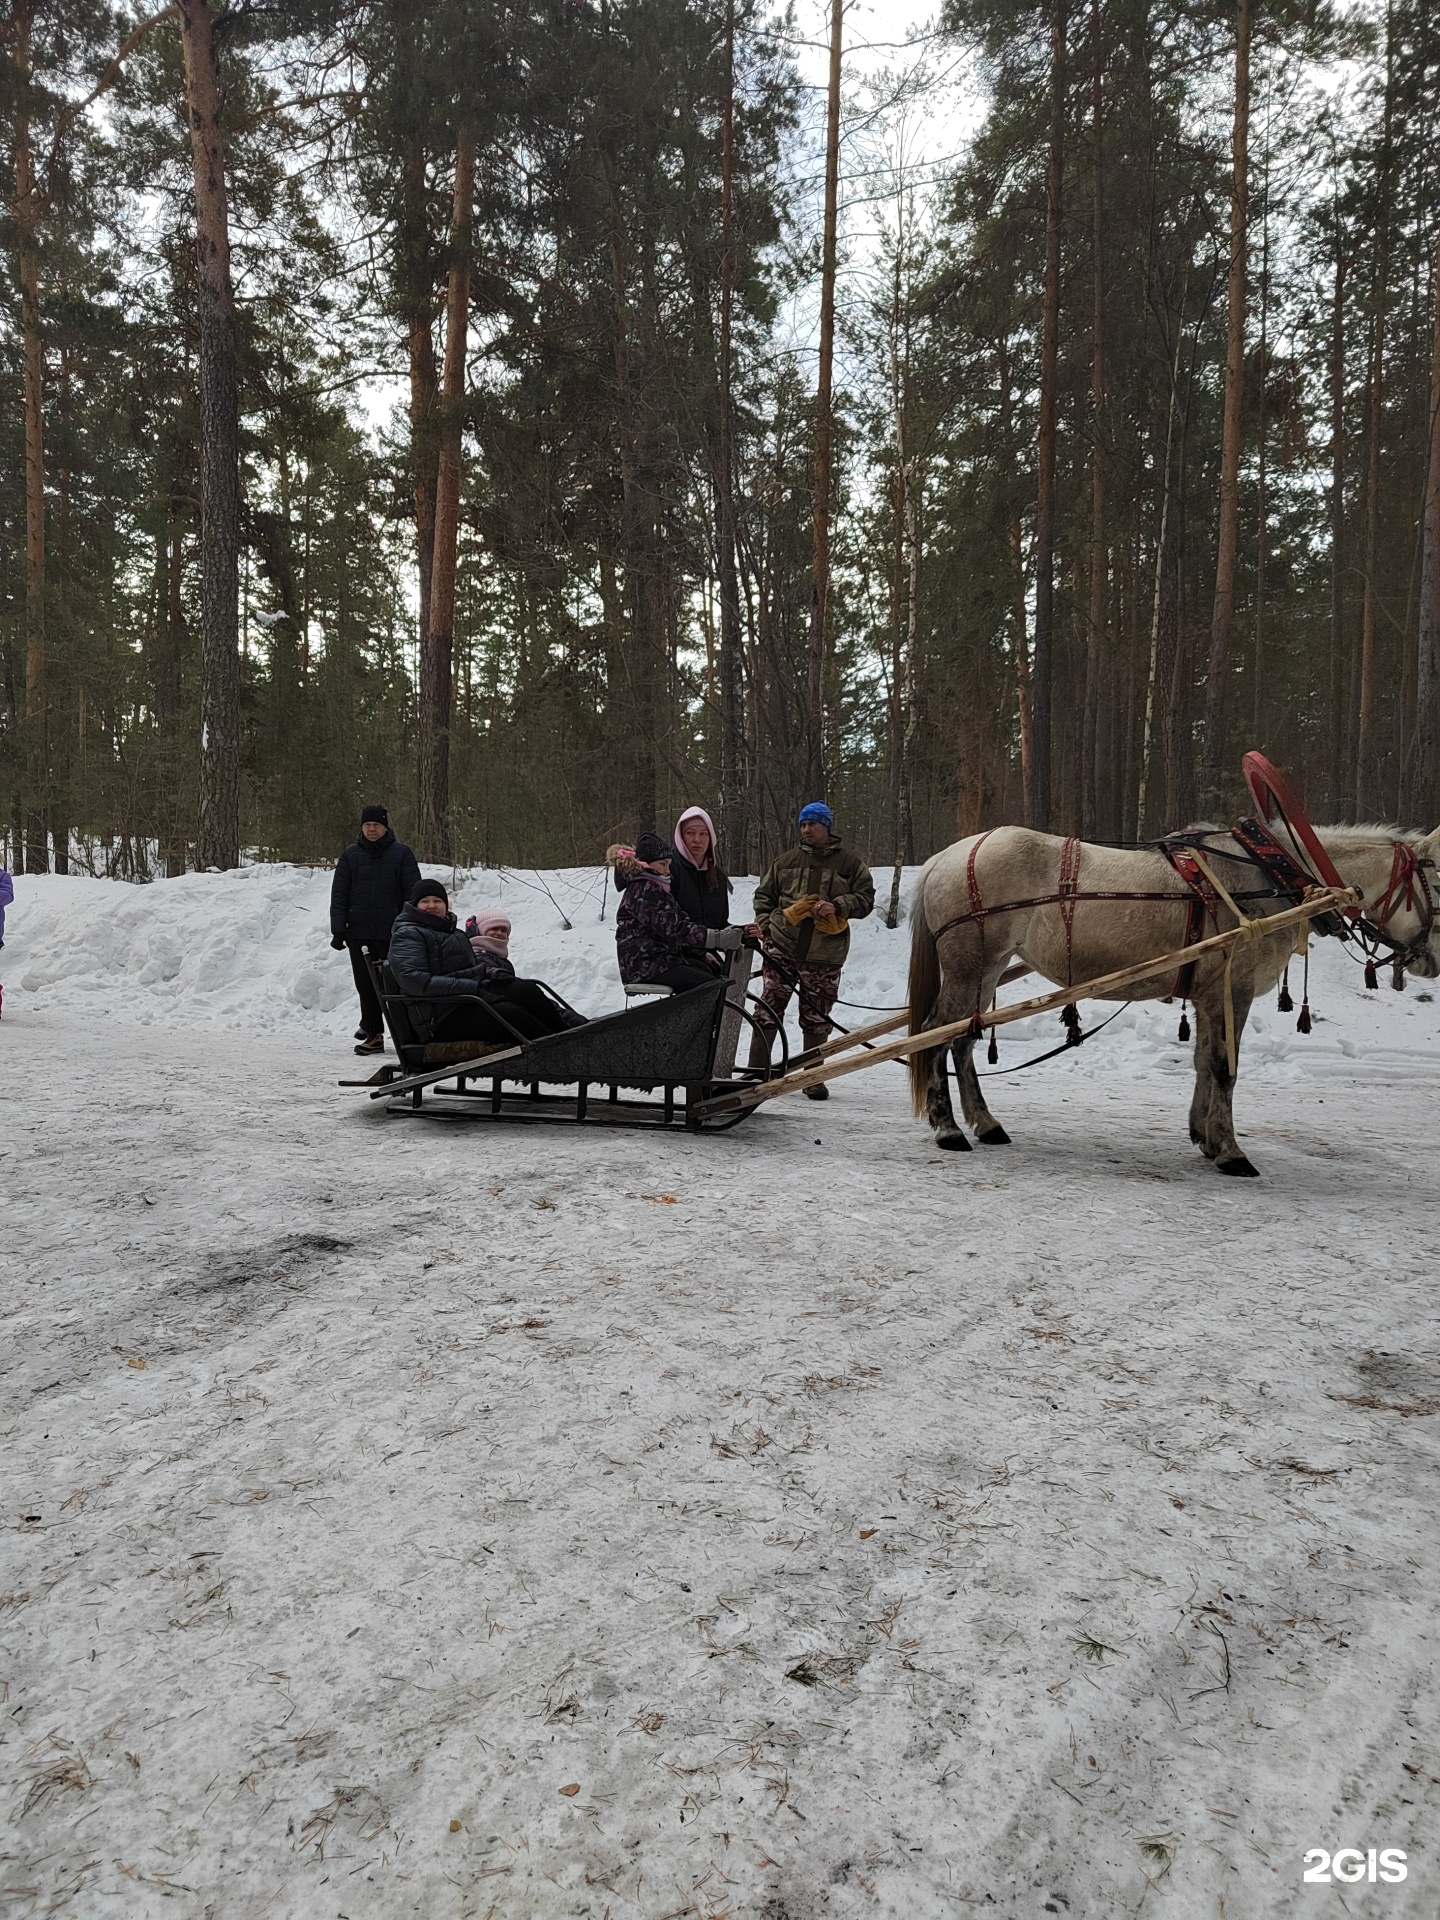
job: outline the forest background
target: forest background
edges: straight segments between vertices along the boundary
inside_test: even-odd
[[[948,0],[940,18],[853,84],[854,13],[798,18],[750,0],[272,0],[133,11],[104,0],[10,0],[0,44],[4,222],[0,326],[0,841],[18,870],[81,869],[140,879],[249,858],[326,859],[377,797],[426,859],[538,865],[592,862],[609,841],[712,801],[731,868],[752,871],[790,837],[796,804],[822,792],[873,859],[912,858],[999,820],[1126,840],[1239,807],[1238,756],[1257,745],[1297,776],[1315,814],[1435,824],[1440,806],[1440,22],[1428,0]]]

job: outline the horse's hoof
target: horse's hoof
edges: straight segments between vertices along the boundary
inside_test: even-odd
[[[935,1134],[935,1145],[942,1150],[961,1152],[971,1152],[971,1144],[963,1132],[957,1131]]]
[[[978,1133],[977,1138],[980,1143],[989,1146],[1011,1144],[1011,1138],[1003,1127],[997,1124],[988,1130]]]
[[[1245,1178],[1259,1178],[1259,1172],[1245,1156],[1241,1155],[1231,1159],[1216,1162],[1217,1171],[1226,1175]]]

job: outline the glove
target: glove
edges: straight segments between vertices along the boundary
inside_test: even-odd
[[[709,931],[706,941],[706,949],[715,951],[734,950],[740,946],[744,938],[744,928],[737,926]]]
[[[336,950],[343,950],[346,944],[343,936],[335,935],[331,939],[330,946]]]

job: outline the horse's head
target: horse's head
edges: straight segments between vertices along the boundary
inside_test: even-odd
[[[1345,883],[1361,891],[1361,918],[1356,925],[1362,937],[1374,942],[1381,965],[1389,961],[1422,978],[1440,978],[1440,892],[1437,888],[1437,860],[1440,856],[1440,828],[1425,836],[1379,827],[1317,828],[1317,835]]]

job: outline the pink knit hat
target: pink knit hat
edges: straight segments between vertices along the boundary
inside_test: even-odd
[[[508,945],[512,927],[510,917],[501,910],[483,910],[467,919],[466,932],[470,939],[472,947],[477,953],[484,951],[508,960]]]

